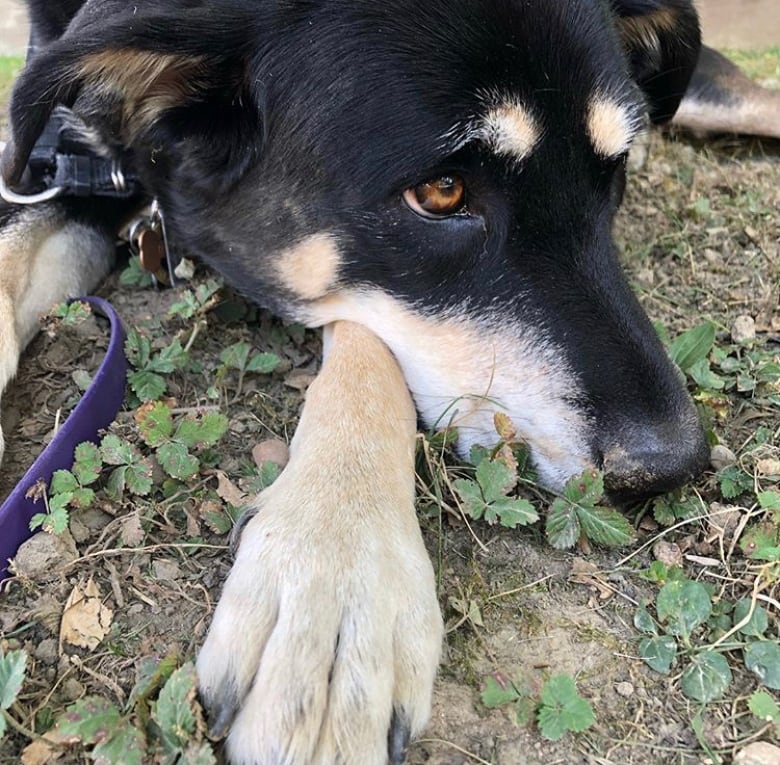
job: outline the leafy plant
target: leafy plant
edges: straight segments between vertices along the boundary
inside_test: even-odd
[[[546,532],[548,540],[552,546],[561,549],[569,548],[579,541],[583,536],[599,544],[612,547],[628,544],[635,536],[632,528],[624,516],[612,508],[599,505],[604,495],[603,475],[595,469],[589,469],[569,480],[564,489],[563,494],[554,500],[547,515]]]
[[[23,684],[27,661],[27,653],[22,650],[14,650],[4,654],[0,645],[0,742],[6,733],[8,709],[16,700]]]
[[[462,502],[464,510],[470,517],[476,520],[484,518],[490,524],[499,523],[506,528],[515,528],[519,525],[526,525],[536,522],[539,517],[531,502],[525,499],[508,496],[517,485],[517,472],[503,462],[486,455],[481,459],[476,467],[474,480],[463,478],[454,480],[453,485]]]
[[[197,474],[201,466],[196,451],[216,444],[227,430],[228,420],[223,414],[207,410],[201,414],[190,414],[175,421],[169,406],[163,402],[155,401],[142,406],[136,413],[136,419],[141,437],[148,446],[154,449],[159,464],[170,477],[180,480],[186,480]]]
[[[512,706],[514,710],[516,722],[522,726],[531,721],[533,714],[538,703],[529,689],[523,684],[514,682],[500,673],[486,677],[486,688],[481,694],[481,700],[487,709],[491,709]]]
[[[557,741],[568,731],[581,732],[592,726],[595,722],[594,714],[590,703],[578,694],[574,681],[569,675],[559,674],[551,677],[545,684],[541,693],[541,704],[537,711],[537,720],[541,735],[548,740]]]
[[[89,749],[91,758],[105,765],[142,765],[147,762],[176,763],[189,763],[193,765],[214,765],[216,761],[212,750],[205,738],[205,727],[202,711],[196,699],[197,681],[193,664],[189,663],[172,672],[170,659],[165,659],[150,671],[148,666],[131,694],[131,706],[125,713],[107,699],[96,696],[84,697],[67,708],[46,737],[51,741],[69,745],[78,744]],[[159,685],[161,678],[165,679],[156,701],[149,697]],[[145,725],[150,719],[153,725]]]
[[[84,509],[92,505],[95,495],[92,485],[99,479],[102,471],[102,461],[99,448],[89,442],[83,442],[76,447],[74,454],[74,462],[71,470],[58,470],[53,474],[48,493],[48,501],[44,493],[47,509],[47,513],[35,513],[28,524],[31,531],[40,528],[52,533],[60,534],[67,528],[69,521],[69,508]]]
[[[764,691],[755,691],[748,700],[748,708],[758,718],[765,722],[771,723],[774,728],[775,735],[780,737],[780,706],[777,701],[771,695]]]
[[[183,319],[188,320],[198,315],[206,313],[217,303],[219,290],[223,287],[221,280],[212,278],[198,285],[193,289],[188,289],[181,292],[178,301],[171,306],[168,312],[169,317],[177,316]]]
[[[560,740],[567,732],[582,732],[592,726],[596,721],[591,704],[577,692],[575,683],[572,677],[566,674],[558,674],[549,678],[542,687],[540,697],[535,699],[530,690],[521,683],[512,681],[503,675],[498,673],[487,678],[485,690],[481,694],[482,703],[488,708],[513,707],[517,724],[526,724],[531,720],[535,710],[537,724],[542,737],[552,741]]]
[[[640,606],[635,613],[634,624],[645,636],[640,640],[638,653],[648,666],[662,674],[668,674],[680,659],[684,664],[681,679],[681,689],[687,697],[705,704],[721,697],[732,682],[732,672],[723,652],[741,649],[745,666],[767,687],[780,690],[780,643],[765,637],[769,627],[768,615],[764,609],[749,599],[742,599],[733,604],[720,602],[714,609],[710,590],[699,582],[678,577],[663,584],[656,598],[654,620],[645,606]],[[694,638],[697,633],[723,636],[712,645],[699,646]],[[735,635],[728,644],[718,645],[727,634]]]
[[[114,434],[109,433],[103,439],[100,446],[101,458],[106,465],[113,467],[108,476],[105,487],[106,494],[113,499],[121,499],[126,489],[136,496],[145,496],[149,494],[152,488],[152,465],[148,458],[141,455],[140,451],[132,444],[120,438]]]
[[[125,344],[125,352],[130,363],[134,369],[128,371],[128,384],[141,402],[159,399],[166,392],[167,384],[163,376],[183,367],[188,359],[188,354],[177,337],[172,342],[157,352],[153,354],[151,340],[135,328],[131,328],[128,332]]]

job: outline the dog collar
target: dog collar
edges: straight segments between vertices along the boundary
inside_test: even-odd
[[[63,117],[55,113],[50,119],[31,152],[23,177],[21,189],[12,189],[0,175],[0,197],[10,204],[36,204],[64,196],[86,197],[95,196],[119,198],[129,198],[141,194],[141,187],[135,174],[128,169],[128,157],[118,158],[106,158],[78,141],[69,140],[67,136],[67,126]]]

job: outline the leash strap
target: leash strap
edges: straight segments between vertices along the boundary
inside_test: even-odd
[[[119,316],[108,302],[98,297],[78,298],[90,304],[95,311],[109,320],[111,333],[108,349],[90,385],[78,404],[51,441],[12,491],[0,508],[0,583],[7,577],[8,560],[15,555],[19,547],[31,535],[29,523],[34,513],[41,512],[42,506],[26,496],[28,490],[40,480],[48,484],[55,471],[72,467],[75,447],[83,441],[98,442],[98,432],[111,424],[122,405],[124,398],[127,364],[123,348],[125,335]]]

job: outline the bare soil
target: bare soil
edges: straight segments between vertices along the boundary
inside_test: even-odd
[[[560,552],[550,548],[539,529],[512,531],[475,523],[473,534],[463,525],[435,515],[425,506],[420,517],[440,582],[440,601],[450,629],[435,696],[434,715],[425,737],[410,748],[410,765],[517,765],[595,763],[602,765],[703,764],[709,761],[690,725],[699,708],[680,694],[677,677],[654,674],[637,657],[637,633],[632,624],[636,604],[653,591],[636,573],[653,560],[645,545],[660,529],[642,524],[635,552]],[[4,588],[0,613],[0,645],[25,648],[31,656],[29,679],[13,714],[29,728],[41,731],[69,703],[87,694],[98,694],[125,705],[141,658],[175,651],[184,659],[195,656],[230,564],[225,537],[211,532],[200,513],[203,503],[215,499],[216,477],[207,471],[190,494],[142,506],[143,541],[135,547],[122,543],[123,520],[134,508],[107,504],[74,516],[71,531],[77,552],[67,545],[43,571],[11,580]],[[725,139],[709,143],[654,134],[648,140],[646,160],[632,172],[617,231],[627,268],[649,314],[675,332],[712,318],[724,339],[737,315],[754,316],[759,334],[780,349],[780,223],[780,146],[774,143]],[[290,440],[302,401],[298,387],[318,366],[319,340],[315,333],[288,328],[225,290],[224,301],[198,336],[189,368],[170,376],[170,393],[181,408],[213,405],[206,392],[214,383],[220,350],[240,340],[283,357],[282,367],[270,377],[246,376],[240,391],[234,374],[221,381],[219,405],[231,423],[215,465],[238,484],[247,473],[252,445],[270,437]],[[0,481],[0,497],[11,487],[51,432],[58,412],[63,417],[77,400],[79,371],[94,369],[105,346],[106,328],[94,319],[78,329],[38,337],[25,355],[16,384],[4,399],[2,416],[9,443]],[[541,738],[535,726],[518,725],[507,710],[487,710],[478,697],[488,674],[501,673],[538,690],[549,673],[569,672],[594,708],[598,724],[590,731],[552,743]],[[94,651],[57,645],[60,617],[71,589],[93,579],[114,616],[108,635]],[[739,673],[727,701],[708,705],[703,714],[703,736],[726,759],[751,735],[769,739],[771,733],[745,710],[745,697],[756,685]],[[719,439],[738,453],[758,422],[773,430],[767,453],[779,456],[780,412],[753,404],[748,396],[731,396],[710,419]],[[129,324],[149,327],[162,346],[178,328],[159,319],[177,297],[176,292],[121,288],[115,275],[101,288]],[[710,526],[702,521],[667,535],[684,549],[719,556]],[[1,765],[18,764],[24,738],[13,734],[0,753]],[[726,562],[713,572],[688,563],[688,575],[713,580],[731,575]],[[128,439],[137,439],[130,411],[112,429]],[[709,476],[695,486],[707,503],[719,498]],[[87,756],[73,750],[47,762],[84,763]],[[475,605],[477,618],[462,620],[458,603]]]

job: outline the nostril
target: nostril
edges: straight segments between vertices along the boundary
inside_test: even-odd
[[[709,447],[700,424],[697,422],[686,427],[680,424],[635,428],[631,429],[630,437],[615,442],[603,452],[604,488],[614,502],[623,503],[642,499],[672,490],[695,478],[707,467],[709,460]]]

